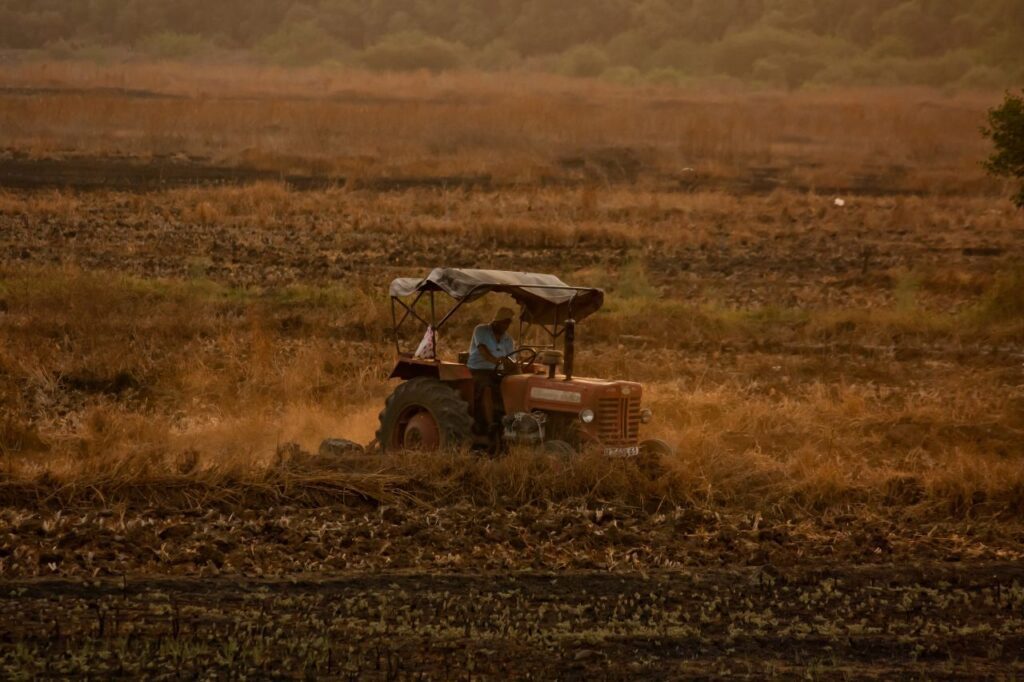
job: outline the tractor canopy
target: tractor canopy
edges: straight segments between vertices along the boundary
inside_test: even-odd
[[[394,299],[431,292],[443,292],[462,304],[475,300],[491,292],[508,294],[523,307],[522,318],[524,322],[545,325],[555,325],[569,318],[579,321],[599,310],[603,304],[604,293],[601,289],[570,286],[554,275],[493,270],[442,268],[434,268],[426,278],[397,278],[390,284],[390,295]]]

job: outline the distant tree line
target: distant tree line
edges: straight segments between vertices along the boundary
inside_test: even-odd
[[[101,57],[127,53],[166,59],[210,58],[242,52],[257,60],[281,65],[352,64],[387,70],[479,68],[490,70],[529,68],[627,81],[648,80],[681,81],[695,78],[722,77],[794,87],[809,83],[1005,86],[1024,81],[1024,0],[256,0],[0,0],[0,50],[30,50],[49,57]]]

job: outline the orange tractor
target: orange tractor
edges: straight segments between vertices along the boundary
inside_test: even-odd
[[[571,286],[552,275],[488,270],[436,268],[425,278],[398,278],[390,286],[394,338],[398,360],[389,378],[403,380],[388,397],[380,418],[377,441],[384,451],[411,450],[429,451],[470,446],[498,452],[512,445],[533,446],[563,457],[587,448],[598,448],[610,457],[631,457],[643,454],[658,457],[673,452],[663,440],[640,440],[640,429],[653,418],[650,410],[642,407],[643,387],[636,382],[574,377],[574,351],[576,323],[599,310],[605,295],[601,289]],[[490,392],[475,391],[473,375],[467,365],[468,353],[459,353],[457,362],[438,358],[437,335],[464,305],[491,293],[508,294],[519,306],[519,344],[530,335],[543,337],[542,343],[517,346],[499,366],[500,404],[487,404],[494,421],[480,425],[476,400],[492,401]],[[402,349],[403,330],[409,322],[425,328],[418,349]],[[556,350],[559,338],[563,340],[563,351]]]

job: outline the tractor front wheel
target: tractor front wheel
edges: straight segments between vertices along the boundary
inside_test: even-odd
[[[541,447],[542,452],[564,463],[570,462],[577,454],[576,449],[569,443],[565,441],[556,439],[554,440],[548,440],[543,443]]]
[[[400,384],[386,400],[385,407],[379,416],[380,426],[377,432],[377,441],[385,452],[412,450],[426,452],[457,448],[470,441],[473,421],[467,404],[454,388],[436,379],[425,377],[417,377]]]
[[[649,439],[639,443],[639,456],[636,461],[641,469],[655,478],[666,472],[664,461],[675,456],[675,448],[665,441],[660,439]]]

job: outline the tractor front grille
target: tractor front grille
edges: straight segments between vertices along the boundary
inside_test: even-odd
[[[598,436],[603,444],[614,446],[634,445],[638,441],[640,421],[640,397],[622,397],[620,398],[600,398],[598,402],[598,411],[596,417]]]

